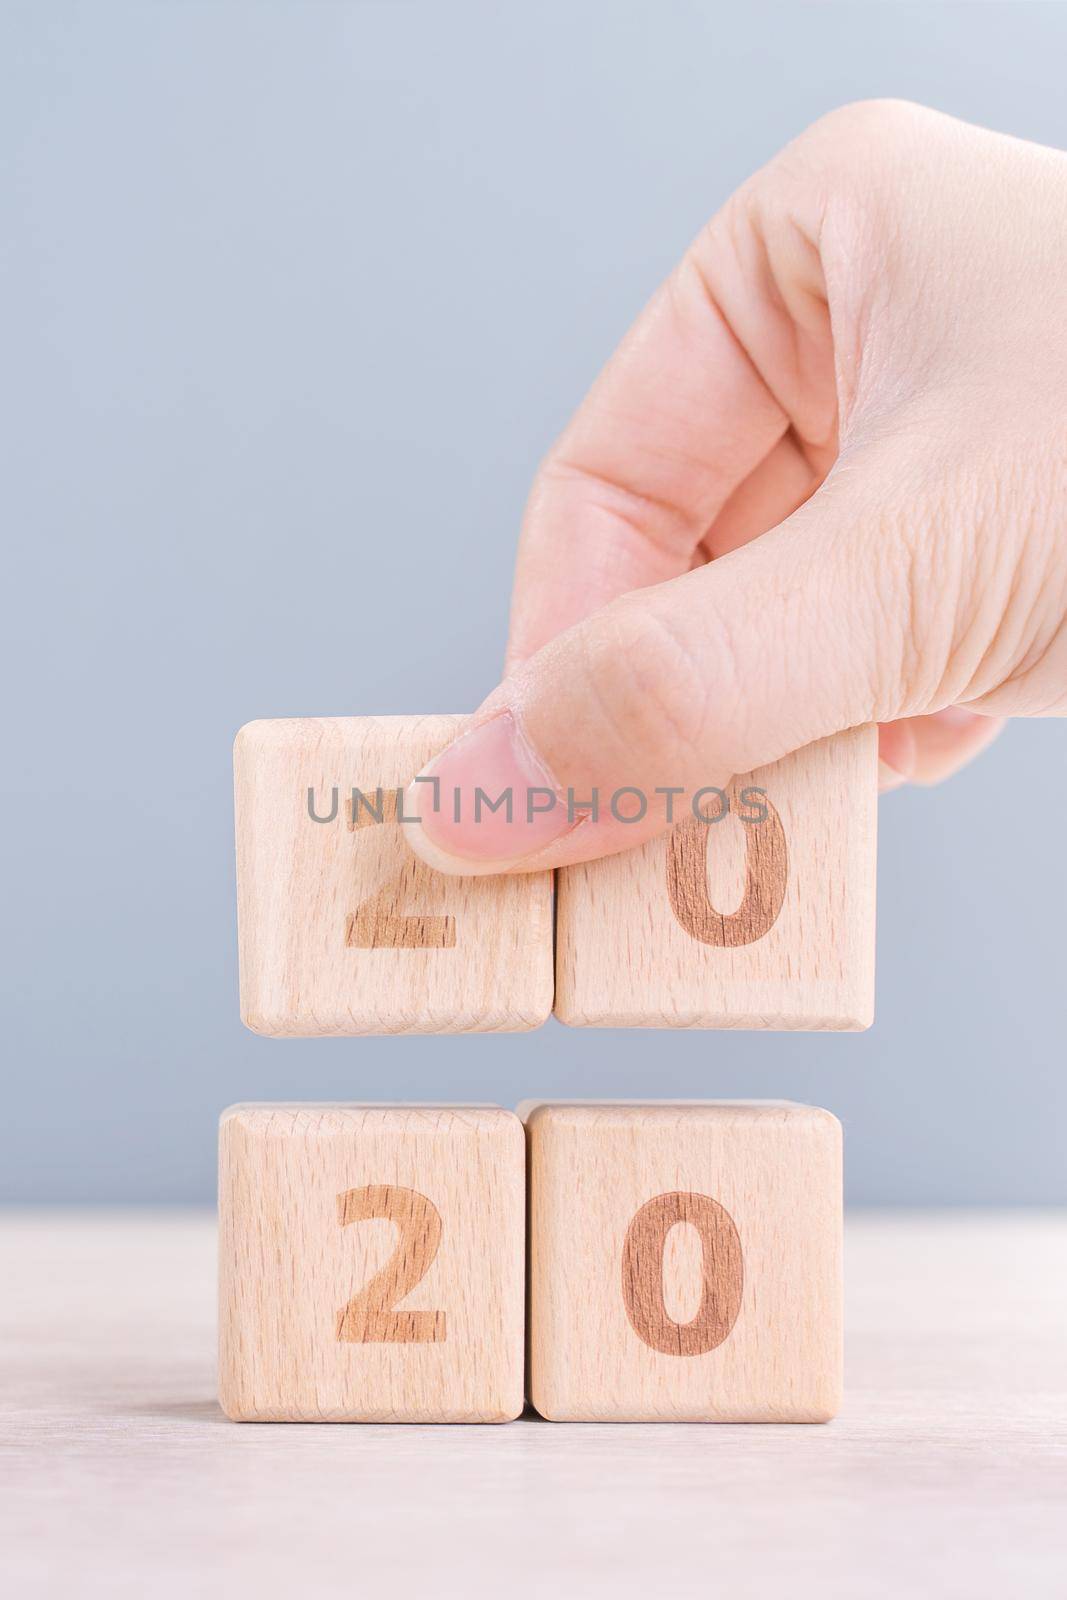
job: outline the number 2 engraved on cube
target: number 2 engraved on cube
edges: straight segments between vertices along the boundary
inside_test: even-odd
[[[336,1338],[343,1343],[438,1343],[446,1340],[446,1315],[444,1311],[398,1311],[393,1308],[422,1280],[437,1254],[442,1234],[441,1216],[429,1198],[411,1189],[384,1184],[348,1190],[338,1196],[338,1219],[342,1227],[361,1220],[388,1219],[400,1229],[397,1247],[389,1261],[338,1313]]]
[[[641,1207],[628,1226],[622,1256],[622,1290],[627,1316],[637,1336],[650,1348],[664,1354],[687,1356],[705,1354],[721,1345],[731,1332],[741,1308],[744,1274],[740,1238],[732,1218],[716,1200],[696,1192],[674,1192],[658,1195]],[[691,1321],[680,1325],[667,1312],[663,1290],[663,1265],[667,1234],[679,1223],[691,1223],[699,1233],[702,1249],[702,1278],[700,1307]]]
[[[717,911],[711,902],[707,882],[707,854],[714,825],[690,815],[672,829],[667,838],[667,887],[670,904],[676,920],[690,936],[705,944],[721,948],[735,948],[756,942],[770,930],[782,909],[788,878],[788,848],[781,820],[770,800],[763,794],[766,816],[759,822],[743,823],[746,843],[746,875],[744,892],[737,910],[727,915]],[[727,790],[731,808],[745,804],[736,783]]]
[[[434,885],[435,876],[415,855],[410,855],[396,874],[382,888],[366,899],[346,918],[345,947],[364,949],[450,949],[456,946],[456,922],[453,916],[402,912],[399,907],[417,902],[418,896]],[[347,805],[349,832],[376,825],[397,825],[397,791],[380,792],[381,819],[350,800]]]

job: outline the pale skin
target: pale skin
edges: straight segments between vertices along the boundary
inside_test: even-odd
[[[907,104],[873,101],[823,117],[745,184],[709,223],[634,325],[542,465],[528,501],[518,553],[506,677],[432,769],[445,792],[516,788],[514,821],[429,811],[430,784],[410,791],[423,821],[406,829],[413,848],[440,871],[542,870],[632,847],[667,825],[656,787],[722,784],[828,734],[877,721],[883,788],[939,782],[982,751],[1008,717],[1067,714],[1067,156]],[[623,825],[602,812],[620,786],[641,787],[651,801],[642,822]],[[561,803],[528,821],[522,798],[531,785],[558,793]],[[604,799],[596,821],[580,809],[595,788]],[[570,819],[561,798],[570,788],[579,805]]]

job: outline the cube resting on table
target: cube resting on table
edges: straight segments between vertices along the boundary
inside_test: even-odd
[[[498,1107],[255,1104],[231,1107],[220,1124],[220,1402],[230,1419],[257,1421],[500,1422],[516,1418],[523,1406],[524,1231],[524,1137],[518,1117]]]
[[[773,1422],[823,1422],[838,1410],[841,1380],[841,1128],[826,1111],[785,1102],[531,1104],[525,1108],[529,1170],[529,1398],[549,1420]]]

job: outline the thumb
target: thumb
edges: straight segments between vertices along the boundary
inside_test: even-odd
[[[909,570],[900,540],[872,525],[879,496],[859,492],[852,472],[845,479],[831,477],[815,497],[771,533],[680,578],[623,596],[563,633],[527,660],[481,707],[468,730],[429,765],[407,792],[408,842],[435,869],[459,874],[542,869],[587,860],[639,844],[682,815],[701,788],[716,787],[830,733],[939,706],[907,703],[901,666],[913,649]]]

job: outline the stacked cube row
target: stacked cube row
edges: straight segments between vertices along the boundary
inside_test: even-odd
[[[838,1409],[841,1375],[841,1129],[826,1111],[789,1103],[532,1103],[515,1112],[486,1106],[245,1105],[224,1113],[220,1133],[220,1399],[234,1420],[456,1423],[505,1422],[520,1416],[526,1398],[548,1420],[822,1422]]]
[[[579,1026],[856,1029],[868,1026],[873,1014],[877,733],[870,726],[827,738],[725,787],[678,798],[678,818],[668,831],[636,847],[556,872],[555,955],[551,872],[449,877],[428,869],[404,843],[404,787],[466,724],[460,716],[279,719],[251,723],[239,733],[235,749],[242,1016],[250,1029],[273,1037],[520,1030],[541,1025],[553,1010],[564,1022]]]

